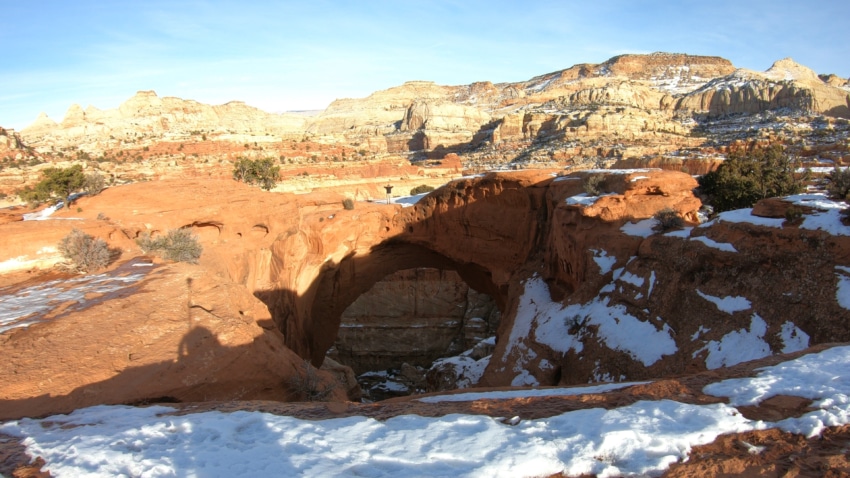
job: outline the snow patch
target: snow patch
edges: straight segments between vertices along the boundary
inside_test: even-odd
[[[748,223],[761,226],[770,227],[781,228],[785,219],[766,218],[752,215],[752,208],[746,208],[735,210],[722,212],[713,220],[703,224],[697,227],[709,227],[715,223],[723,222],[738,223]]]
[[[510,477],[590,474],[595,476],[658,475],[673,463],[685,460],[691,447],[712,442],[720,434],[752,430],[755,425],[726,404],[692,405],[667,400],[655,402],[643,401],[614,410],[598,408],[574,411],[543,419],[503,423],[501,419],[478,415],[453,414],[435,418],[404,414],[384,420],[356,416],[323,420],[306,420],[257,412],[207,412],[178,416],[168,407],[101,406],[78,410],[69,415],[40,420],[26,419],[2,425],[2,433],[31,437],[26,440],[28,453],[44,457],[53,476],[318,476],[329,477],[362,476],[380,477],[401,476],[435,477],[456,476]]]
[[[614,195],[614,193],[609,193],[597,196],[591,196],[586,193],[581,193],[581,194],[567,198],[566,200],[566,204],[571,205],[578,205],[586,207],[592,205],[602,197]]]
[[[841,220],[841,211],[848,207],[845,203],[828,199],[824,194],[804,194],[785,197],[783,199],[797,205],[811,207],[818,211],[804,215],[803,220],[799,227],[803,229],[814,230],[821,230],[833,235],[850,236],[850,227],[843,224]],[[713,220],[703,224],[698,227],[709,227],[716,222],[749,223],[760,226],[781,228],[785,221],[784,219],[768,218],[753,216],[751,208],[722,212]]]
[[[534,276],[525,282],[523,294],[520,298],[513,327],[509,336],[506,348],[506,359],[511,350],[515,348],[519,345],[521,340],[528,336],[531,331],[531,327],[535,319],[538,315],[547,316],[546,312],[552,308],[552,303],[548,293],[548,289],[543,281]]]
[[[428,192],[416,195],[410,196],[395,197],[391,199],[391,203],[395,204],[399,204],[403,207],[410,207],[416,204],[423,198],[429,194]]]
[[[535,277],[525,283],[525,293],[521,299],[517,314],[517,321],[522,315],[522,326],[514,326],[509,343],[518,342],[519,333],[515,338],[514,331],[530,331],[532,322],[537,322],[534,331],[536,341],[558,352],[565,354],[571,350],[580,353],[583,349],[582,337],[584,325],[596,325],[599,340],[609,348],[627,353],[633,358],[648,366],[656,362],[664,355],[671,355],[678,350],[666,324],[659,331],[653,324],[641,320],[629,314],[623,305],[608,305],[608,299],[598,297],[589,303],[566,306],[551,302],[548,293],[548,287],[542,279]],[[570,334],[570,328],[579,328],[576,333]]]
[[[810,336],[789,321],[782,324],[780,333],[778,334],[783,343],[782,353],[790,353],[802,350],[809,347]]]
[[[659,476],[674,462],[686,461],[692,447],[713,442],[719,435],[774,427],[812,437],[827,427],[850,423],[850,347],[844,345],[759,370],[758,376],[726,380],[705,386],[704,393],[729,398],[729,404],[693,405],[667,400],[638,402],[609,410],[596,408],[567,412],[552,417],[505,422],[502,418],[458,414],[436,417],[404,415],[382,420],[357,416],[319,420],[307,420],[258,412],[206,412],[175,415],[172,407],[97,406],[43,419],[23,419],[0,424],[0,432],[22,438],[28,456],[42,456],[54,476],[417,476],[549,476],[554,474],[612,476]],[[746,419],[734,406],[757,404],[775,395],[793,395],[813,400],[815,409],[801,416],[773,423]],[[505,399],[544,394],[600,393],[635,384],[622,383],[580,388],[532,390],[423,397],[419,401]]]
[[[783,200],[799,206],[805,206],[824,211],[833,210],[842,210],[848,207],[847,204],[842,201],[835,201],[828,198],[826,194],[822,193],[812,193],[808,194],[801,194],[784,197]]]
[[[107,273],[46,282],[19,290],[12,295],[6,295],[0,290],[0,334],[15,328],[24,328],[44,320],[44,316],[59,305],[68,303],[67,311],[79,310],[88,306],[86,296],[90,294],[105,294],[116,291],[129,286],[145,277],[145,272],[126,275],[117,275],[113,272]]]
[[[22,217],[24,221],[37,220],[46,220],[50,218],[54,213],[62,208],[64,203],[60,202],[56,204],[45,208],[41,210],[36,212],[23,214]]]
[[[731,332],[723,336],[720,341],[711,341],[703,347],[692,354],[694,358],[704,351],[709,351],[705,361],[707,369],[712,370],[723,367],[727,367],[748,361],[765,357],[771,355],[771,350],[769,346],[763,339],[767,329],[767,324],[759,315],[753,314],[749,330],[743,329]]]
[[[618,280],[628,283],[634,286],[639,288],[643,286],[645,279],[628,272],[624,272],[619,278]]]
[[[426,403],[455,402],[462,402],[482,400],[502,400],[532,397],[569,396],[604,393],[632,386],[646,384],[652,382],[625,382],[623,383],[598,385],[592,386],[581,386],[564,388],[531,389],[494,392],[473,392],[445,395],[429,396],[416,399],[418,401]]]
[[[850,368],[850,346],[831,348],[821,352],[807,355],[774,366],[761,368],[757,377],[726,380],[706,386],[703,391],[708,394],[721,397],[728,397],[732,406],[755,405],[771,397],[779,395],[790,395],[815,400],[812,406],[820,409],[796,418],[789,418],[773,424],[786,431],[812,437],[820,433],[825,426],[837,426],[850,422],[850,376],[846,373]]]
[[[836,291],[836,300],[841,307],[850,311],[850,267],[840,266],[835,266],[838,271],[836,274],[838,281]]]
[[[664,234],[664,236],[669,237],[676,237],[685,239],[689,238],[693,228],[691,227],[686,227],[681,229],[669,232]]]
[[[703,293],[697,288],[696,293],[702,298],[713,303],[720,310],[729,314],[732,314],[739,311],[749,310],[751,307],[750,301],[743,297],[739,296],[729,296],[722,298],[708,295]]]
[[[649,283],[647,295],[648,299],[651,296],[656,279],[656,275],[653,269],[650,273]]]
[[[730,252],[738,252],[731,243],[720,243],[713,240],[705,236],[697,236],[695,237],[691,237],[691,240],[697,241],[702,243],[710,247],[717,249],[721,251]]]
[[[841,209],[831,209],[823,212],[805,215],[803,221],[799,226],[801,229],[816,230],[821,230],[833,235],[850,236],[850,226],[844,225],[841,221]]]
[[[658,168],[629,169],[596,169],[592,169],[582,170],[581,172],[585,173],[594,174],[629,174],[644,173],[648,173],[652,171],[662,171]]]
[[[466,355],[459,355],[461,356],[450,357],[438,360],[432,364],[431,369],[444,365],[449,364],[455,372],[457,388],[461,389],[468,388],[477,384],[490,362],[491,356],[487,356],[478,360],[476,360]]]
[[[661,359],[665,355],[672,355],[678,350],[675,341],[671,336],[667,328],[659,330],[652,324],[642,321],[628,313],[625,307],[621,305],[608,306],[608,299],[597,299],[589,303],[569,306],[564,311],[567,317],[577,316],[586,318],[586,325],[598,325],[598,338],[609,348],[627,353],[635,360],[642,362],[645,366],[649,366]]]
[[[651,218],[634,223],[630,222],[623,225],[620,230],[624,233],[628,235],[647,238],[655,232],[653,229],[656,221]]]
[[[577,176],[558,176],[552,181],[555,182],[568,181],[575,180],[579,180],[583,179]]]
[[[532,375],[527,370],[523,369],[517,376],[515,376],[510,385],[515,387],[522,386],[539,386],[539,381]]]
[[[701,334],[709,332],[712,329],[700,325],[699,329],[691,336],[691,341],[696,341],[699,337]]]
[[[600,269],[600,274],[606,274],[611,271],[612,268],[616,262],[617,258],[614,256],[608,256],[606,250],[601,250],[591,249],[591,251],[594,254],[593,259]]]

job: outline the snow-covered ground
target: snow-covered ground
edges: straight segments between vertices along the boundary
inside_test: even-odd
[[[447,395],[429,396],[416,399],[421,402],[428,403],[455,402],[464,402],[480,400],[493,400],[538,397],[567,396],[586,394],[596,394],[624,388],[636,385],[646,384],[651,382],[626,382],[622,383],[608,383],[599,385],[579,387],[554,388],[536,389],[528,389],[494,392],[470,392]]]
[[[408,207],[412,206],[428,194],[427,192],[416,195],[410,196],[395,197],[390,201],[394,204],[400,204],[404,207]]]
[[[0,274],[13,271],[24,270],[35,268],[41,268],[46,269],[63,262],[64,258],[57,248],[52,246],[46,246],[37,251],[34,258],[29,255],[24,255],[10,258],[4,261],[0,261]]]
[[[53,219],[52,215],[64,207],[64,201],[59,201],[54,204],[36,212],[24,214],[23,216],[23,220],[40,220]],[[77,199],[87,194],[85,193],[75,193],[70,196],[71,204]]]
[[[730,404],[694,405],[669,400],[643,401],[610,410],[597,408],[574,411],[541,419],[455,414],[434,418],[406,414],[382,421],[364,417],[306,420],[257,412],[208,412],[176,416],[169,407],[99,406],[78,410],[67,416],[11,421],[0,425],[1,433],[23,437],[29,455],[43,457],[52,476],[229,477],[235,476],[502,477],[544,476],[557,473],[607,476],[659,474],[673,463],[686,460],[692,447],[711,442],[720,434],[774,428],[814,437],[826,427],[850,423],[850,347],[845,345],[762,369],[756,377],[726,380],[707,386],[704,392],[728,398]],[[748,420],[734,407],[756,404],[779,393],[813,399],[812,410],[800,417],[771,422]],[[504,399],[503,391],[466,397],[470,399]]]
[[[56,204],[45,208],[37,212],[29,213],[23,215],[23,220],[45,220],[51,217],[53,213],[54,213],[62,208],[64,203],[60,202]]]
[[[848,207],[844,202],[829,200],[823,192],[813,194],[802,194],[784,198],[795,205],[814,208],[814,213],[804,215],[802,222],[798,227],[802,229],[819,230],[835,235],[850,236],[850,226],[844,225],[841,220],[841,212]],[[752,209],[748,208],[728,211],[721,213],[713,220],[703,224],[698,227],[710,227],[717,222],[723,222],[740,223],[744,222],[767,227],[781,228],[785,222],[785,219],[759,217],[752,215]]]
[[[403,207],[409,207],[414,205],[420,200],[428,194],[427,192],[416,195],[408,196],[390,197],[390,204],[399,204]],[[371,202],[381,204],[381,203],[386,204],[388,199],[384,198],[382,199],[372,199],[368,201]]]
[[[144,277],[152,264],[141,261],[132,261],[117,269],[106,273],[54,280],[17,290],[12,294],[4,294],[4,289],[0,289],[0,333],[16,328],[28,327],[34,323],[44,320],[44,316],[61,305],[66,304],[65,312],[77,311],[88,306],[90,302],[100,300],[101,295],[114,293],[131,286]]]

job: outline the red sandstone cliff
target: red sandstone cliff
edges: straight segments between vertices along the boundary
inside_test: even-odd
[[[125,296],[88,299],[79,311],[49,313],[53,319],[0,335],[3,362],[2,417],[48,413],[91,404],[129,402],[166,396],[179,400],[287,398],[287,382],[301,367],[299,356],[321,365],[326,351],[334,343],[343,310],[380,279],[395,271],[420,267],[454,269],[471,287],[490,295],[503,312],[496,348],[481,383],[504,386],[519,382],[549,384],[657,377],[710,367],[712,348],[732,333],[755,334],[766,344],[765,355],[785,350],[789,336],[807,334],[809,344],[849,339],[842,324],[848,313],[836,300],[836,267],[850,264],[848,236],[787,225],[771,226],[721,222],[674,235],[636,235],[624,224],[649,218],[659,209],[671,206],[690,219],[700,204],[690,193],[695,181],[686,174],[655,171],[608,175],[602,186],[611,193],[589,205],[571,199],[582,192],[582,179],[540,171],[490,175],[453,181],[409,208],[360,202],[352,211],[342,208],[342,196],[267,194],[231,181],[165,181],[119,187],[80,201],[81,213],[63,210],[55,221],[0,224],[0,260],[46,251],[74,226],[108,240],[126,258],[139,254],[132,239],[142,232],[189,227],[199,236],[205,250],[199,266],[161,264]],[[649,358],[611,339],[603,315],[641,328],[657,339],[657,352]],[[746,298],[747,307],[727,314],[710,300],[730,296]],[[554,344],[541,336],[546,327],[557,329],[563,340]],[[86,356],[86,367],[67,366]]]

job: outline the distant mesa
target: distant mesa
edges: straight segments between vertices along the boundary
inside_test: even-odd
[[[176,97],[159,97],[154,90],[141,90],[113,110],[71,105],[60,123],[42,116],[19,133],[25,144],[43,154],[75,148],[96,155],[132,151],[133,158],[176,154],[175,161],[188,155],[215,162],[241,154],[272,154],[291,163],[352,160],[351,154],[305,151],[290,158],[273,143],[283,141],[310,141],[354,150],[360,155],[383,155],[415,159],[441,159],[450,154],[461,154],[464,165],[479,168],[510,164],[567,166],[578,168],[640,160],[703,172],[711,167],[701,159],[722,153],[731,138],[709,141],[705,123],[733,115],[751,116],[768,114],[821,115],[828,118],[850,118],[850,89],[846,80],[832,75],[820,75],[788,58],[778,60],[764,73],[738,68],[722,57],[658,52],[619,55],[597,64],[581,64],[508,84],[483,80],[468,85],[448,86],[422,80],[411,81],[359,98],[336,99],[323,111],[270,113],[240,101],[211,105]],[[674,161],[663,157],[678,151],[691,151],[692,159]],[[179,149],[179,143],[215,142],[215,147]],[[750,140],[763,133],[753,128]]]

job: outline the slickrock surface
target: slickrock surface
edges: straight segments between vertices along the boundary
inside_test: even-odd
[[[559,178],[545,170],[487,175],[453,181],[410,207],[358,202],[352,211],[342,208],[342,196],[331,194],[295,195],[263,192],[229,180],[162,181],[112,188],[78,203],[83,212],[63,209],[52,220],[13,222],[1,226],[0,247],[5,262],[24,256],[56,261],[55,244],[74,227],[103,238],[122,255],[111,274],[135,279],[109,301],[93,295],[74,307],[69,300],[52,305],[40,323],[2,333],[2,417],[55,412],[98,403],[122,403],[166,397],[179,400],[289,398],[287,380],[303,367],[302,357],[319,367],[336,339],[343,311],[376,283],[395,271],[424,267],[453,270],[473,289],[491,296],[502,313],[495,350],[479,382],[485,386],[578,384],[605,379],[638,380],[738,364],[732,341],[746,339],[751,359],[836,340],[850,340],[842,319],[849,313],[840,305],[842,264],[850,263],[848,235],[806,228],[806,223],[770,226],[725,220],[664,235],[650,230],[653,213],[670,206],[692,220],[700,202],[691,195],[694,179],[682,173],[652,171],[583,173]],[[141,256],[133,240],[145,231],[155,234],[182,227],[191,228],[205,248],[199,266],[159,263],[150,270],[124,262]],[[602,173],[605,195],[586,201],[582,191],[583,176]],[[351,389],[350,376],[342,371],[339,399]],[[637,342],[615,335],[618,329],[632,330]],[[11,294],[24,286],[9,284]],[[619,326],[604,321],[616,316]],[[84,359],[85,366],[69,366]]]

